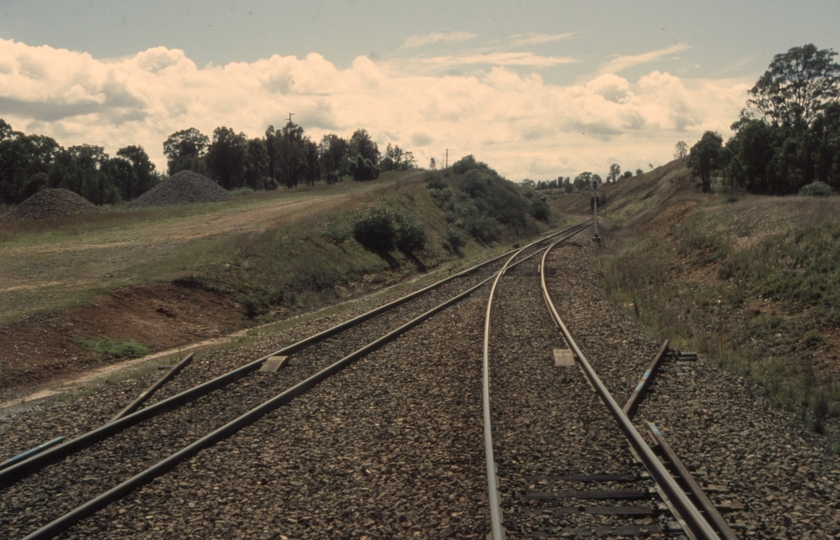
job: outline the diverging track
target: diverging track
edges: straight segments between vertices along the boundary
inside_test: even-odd
[[[714,529],[655,456],[580,350],[555,309],[546,281],[548,252],[543,255],[539,277],[533,268],[520,267],[497,276],[487,307],[484,341],[484,416],[491,536],[495,540],[511,537],[643,536],[673,532],[695,538],[735,537],[718,515],[720,530]],[[642,373],[623,358],[601,359],[598,367],[609,373],[611,382],[623,386],[623,379],[635,380]],[[627,388],[612,388],[621,397],[629,396],[634,387],[628,383]],[[587,333],[605,335],[611,331],[607,328],[590,328]],[[555,365],[554,356],[561,360],[568,359],[568,365]],[[586,313],[570,313],[570,318],[586,318]],[[563,295],[563,284],[555,284],[554,291]],[[680,525],[675,527],[668,513],[669,509]]]

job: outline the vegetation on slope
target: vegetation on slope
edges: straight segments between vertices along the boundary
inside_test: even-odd
[[[840,435],[835,425],[840,412],[840,358],[837,353],[840,338],[840,199],[822,198],[702,195],[686,181],[684,162],[676,162],[660,170],[609,188],[610,204],[605,209],[607,220],[617,215],[624,224],[607,233],[607,249],[601,261],[607,295],[634,315],[659,339],[671,339],[673,348],[697,350],[708,361],[759,381],[769,399],[785,410],[794,411],[816,431],[830,433],[835,446]]]

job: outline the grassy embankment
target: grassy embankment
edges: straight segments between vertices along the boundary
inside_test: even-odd
[[[823,198],[702,195],[688,183],[687,171],[678,162],[605,190],[610,202],[603,210],[607,217],[620,224],[607,237],[607,248],[600,262],[608,297],[638,317],[653,337],[670,340],[674,348],[699,351],[706,360],[760,382],[767,397],[780,408],[793,411],[816,432],[827,433],[835,451],[840,451],[840,433],[836,421],[840,413],[840,352],[840,198]]]
[[[454,250],[444,238],[451,225],[423,181],[421,171],[385,174],[379,180],[361,183],[353,182],[242,195],[231,202],[129,211],[116,207],[98,215],[74,217],[51,222],[0,225],[0,265],[6,269],[0,279],[1,325],[32,314],[76,307],[117,288],[180,279],[194,282],[230,295],[240,301],[249,315],[256,317],[274,311],[308,309],[393,282],[418,272],[418,268],[432,269],[444,262],[459,265],[486,252],[488,248],[528,236],[544,227],[530,218],[527,227],[509,227],[499,224],[497,241],[480,243],[466,233],[464,246]],[[396,251],[387,259],[363,248],[347,232],[358,209],[377,204],[415,217],[422,225],[428,238],[424,249],[408,254]]]

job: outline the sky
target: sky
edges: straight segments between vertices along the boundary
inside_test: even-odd
[[[60,145],[95,144],[111,155],[124,146],[141,144],[160,170],[165,172],[164,140],[176,131],[194,127],[212,139],[213,129],[224,125],[252,137],[263,136],[269,124],[279,128],[291,117],[316,142],[329,132],[345,137],[364,127],[383,150],[389,142],[413,153],[421,167],[472,154],[512,180],[545,180],[590,171],[605,176],[612,162],[627,170],[648,169],[671,161],[678,140],[692,145],[709,129],[731,137],[730,127],[745,106],[749,90],[778,53],[813,42],[819,49],[840,50],[840,0],[644,1],[375,1],[353,0],[316,1],[60,0],[0,0],[0,117],[18,131],[52,136]]]

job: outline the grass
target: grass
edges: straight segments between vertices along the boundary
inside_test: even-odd
[[[74,340],[74,343],[83,349],[103,354],[127,358],[138,358],[148,353],[148,348],[142,345],[133,342],[129,340],[123,340],[102,336],[97,337],[81,337]]]
[[[195,284],[228,293],[241,301],[250,315],[257,316],[279,309],[309,309],[337,300],[343,287],[353,292],[368,274],[384,274],[395,280],[418,271],[415,265],[432,268],[444,261],[468,259],[487,248],[471,241],[457,251],[449,249],[444,236],[448,225],[424,186],[421,172],[389,173],[372,182],[346,182],[331,186],[321,185],[269,192],[246,193],[224,203],[164,207],[130,210],[117,206],[97,215],[75,216],[58,220],[0,225],[0,266],[5,270],[0,275],[0,324],[12,322],[31,314],[77,307],[100,295],[119,288],[172,280],[174,275],[190,273]],[[395,253],[398,268],[390,268],[385,260],[365,250],[348,236],[351,213],[374,202],[420,218],[428,237],[426,246],[413,260]],[[526,234],[505,230],[500,241],[507,242]]]
[[[698,350],[707,361],[761,383],[767,398],[777,407],[793,412],[816,433],[829,432],[829,441],[840,440],[840,434],[832,427],[840,416],[840,387],[837,383],[838,361],[836,352],[840,337],[840,205],[831,202],[804,204],[797,198],[768,198],[744,196],[734,203],[722,196],[707,198],[687,216],[644,235],[626,235],[600,262],[607,295],[639,320],[651,335],[659,339],[671,338],[673,348]]]

